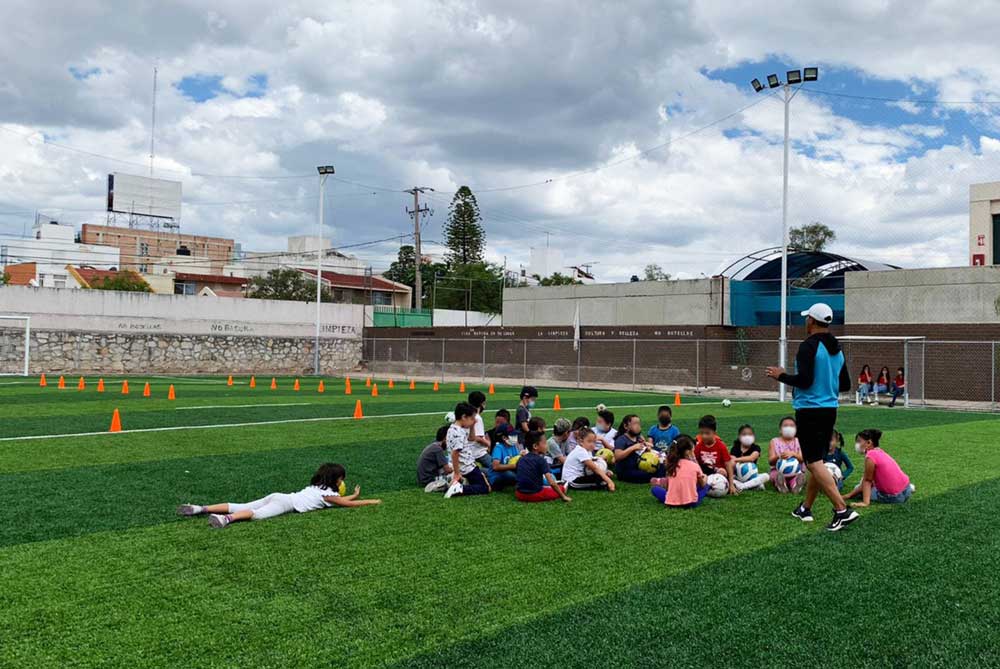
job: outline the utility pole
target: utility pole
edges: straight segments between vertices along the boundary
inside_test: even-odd
[[[427,191],[433,192],[435,189],[428,187],[418,187],[416,186],[411,189],[404,191],[413,195],[414,199],[414,205],[413,210],[407,209],[407,213],[412,216],[414,221],[415,275],[415,287],[414,305],[417,310],[422,309],[422,287],[421,264],[421,247],[420,224],[421,216],[425,216],[431,213],[430,209],[425,205],[421,208],[419,201],[419,195]]]
[[[319,177],[319,197],[316,241],[317,251],[316,286],[316,312],[314,354],[314,373],[318,376],[321,370],[320,341],[322,306],[322,262],[323,258],[322,237],[324,218],[325,187],[328,176],[335,173],[334,166],[330,165],[317,166]]]

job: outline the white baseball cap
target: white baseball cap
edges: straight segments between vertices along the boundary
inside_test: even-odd
[[[810,317],[814,320],[820,323],[831,324],[833,320],[833,311],[830,306],[824,303],[814,303],[808,310],[800,312],[803,317]]]

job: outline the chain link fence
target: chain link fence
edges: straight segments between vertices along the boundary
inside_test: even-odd
[[[365,337],[362,356],[370,372],[384,376],[492,382],[517,384],[532,382],[577,387],[619,389],[657,389],[761,398],[776,398],[775,384],[764,375],[765,366],[777,364],[779,343],[774,340],[727,339],[670,340],[620,339],[584,339],[575,344],[572,339],[474,338],[455,339],[423,337],[395,338]],[[891,386],[898,368],[904,368],[906,383],[897,403],[909,407],[938,406],[982,410],[998,409],[997,341],[930,341],[920,338],[845,338],[841,341],[852,382],[852,392],[842,397],[845,402],[857,401],[856,386],[862,366],[868,364],[876,377],[881,367],[888,367]],[[789,341],[787,359],[791,367],[800,341]],[[889,403],[892,393],[877,394],[878,402]]]

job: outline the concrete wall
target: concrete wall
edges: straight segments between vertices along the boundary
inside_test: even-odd
[[[992,215],[1000,213],[1000,182],[990,182],[970,185],[969,232],[969,261],[970,265],[977,263],[977,256],[982,256],[983,264],[990,265],[997,263],[998,259],[993,257],[994,237],[993,232]]]
[[[847,324],[921,324],[992,323],[1000,322],[1000,266],[902,270],[872,272],[850,272],[845,275],[845,315]]]
[[[433,309],[433,325],[438,326],[473,327],[494,326],[500,326],[503,324],[501,315],[474,311],[468,311],[441,309]]]
[[[132,373],[306,373],[313,369],[316,303],[147,294],[92,290],[63,290],[7,286],[0,288],[0,315],[31,316],[31,372]],[[360,360],[364,309],[361,305],[323,304],[321,319],[321,367],[327,373],[352,369]],[[0,371],[10,373],[23,355],[23,338],[7,336],[0,351]]]
[[[644,281],[627,283],[518,288],[505,289],[503,305],[503,321],[505,326],[532,326],[573,325],[576,306],[580,305],[580,325],[623,326],[650,325],[726,325],[730,323],[728,279],[720,278],[655,282]]]

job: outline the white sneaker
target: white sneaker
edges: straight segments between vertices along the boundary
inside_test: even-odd
[[[177,507],[176,514],[182,516],[193,516],[202,514],[204,510],[202,506],[189,504],[184,504]]]
[[[210,514],[209,519],[209,523],[212,528],[219,529],[225,528],[230,522],[226,516],[221,514]]]
[[[455,495],[459,495],[463,492],[464,488],[461,482],[454,482],[448,489],[444,496],[446,499],[450,498]]]
[[[431,493],[442,492],[448,489],[449,487],[448,479],[444,477],[438,477],[424,487],[424,491],[427,493]]]

